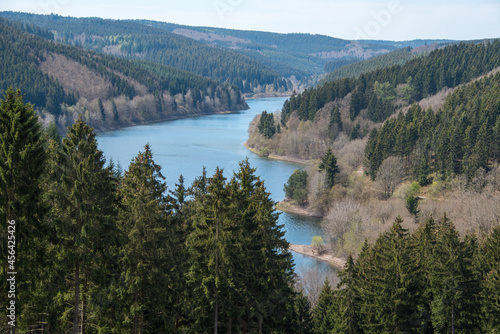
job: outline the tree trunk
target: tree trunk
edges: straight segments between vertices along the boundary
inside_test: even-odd
[[[218,254],[219,256],[218,249],[219,228],[219,223],[217,218],[216,220],[216,227],[215,246],[216,250],[215,257],[215,273],[216,279],[218,276]],[[218,334],[218,288],[219,287],[215,286],[215,296],[216,302],[215,300],[214,329],[214,334]],[[215,281],[217,282],[217,278]]]
[[[78,334],[78,323],[79,307],[80,289],[79,270],[80,268],[79,259],[77,256],[75,263],[75,296],[74,305],[73,326],[73,334]]]
[[[137,314],[134,314],[134,334],[135,334],[139,333],[137,331]],[[137,285],[135,288],[135,305],[137,305],[138,300],[138,296]]]
[[[452,300],[452,313],[451,317],[452,315],[451,324],[451,334],[455,334],[455,318],[454,301],[454,297]]]
[[[85,332],[85,317],[86,311],[85,294],[85,284],[84,286],[84,292],[83,290],[81,301],[82,299],[82,305],[81,322],[81,334],[84,334]]]

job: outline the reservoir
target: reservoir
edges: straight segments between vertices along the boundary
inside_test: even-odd
[[[124,170],[138,153],[144,150],[144,144],[149,143],[152,149],[154,161],[162,167],[162,173],[166,178],[167,186],[173,190],[181,174],[185,177],[185,187],[189,187],[196,177],[202,174],[203,166],[207,171],[207,175],[211,178],[217,166],[223,169],[225,177],[229,179],[238,168],[241,161],[248,157],[251,167],[256,168],[256,174],[260,176],[274,201],[280,201],[284,199],[283,187],[294,170],[303,166],[292,163],[262,158],[246,149],[243,144],[248,139],[248,127],[255,116],[265,110],[272,112],[280,110],[286,98],[264,98],[247,100],[250,109],[235,113],[210,115],[136,126],[98,134],[99,147],[105,154],[107,161],[111,159]],[[282,212],[278,222],[284,226],[286,240],[294,244],[311,244],[313,235],[322,235],[320,219],[300,216]],[[327,264],[299,254],[292,253],[298,274],[312,268],[324,273],[330,273],[335,270]]]

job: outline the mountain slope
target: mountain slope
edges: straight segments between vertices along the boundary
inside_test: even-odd
[[[215,48],[189,38],[168,32],[164,30],[130,21],[106,20],[98,18],[81,18],[63,17],[56,15],[38,15],[23,13],[1,12],[0,15],[8,19],[25,24],[32,24],[36,26],[53,32],[56,40],[90,49],[96,51],[129,58],[145,60],[191,72],[225,83],[234,84],[241,90],[247,93],[252,93],[258,90],[266,90],[261,86],[270,85],[278,91],[287,91],[287,82],[283,80],[280,75],[256,60],[232,51],[221,48]]]
[[[100,129],[105,129],[178,117],[229,110],[237,110],[247,107],[236,87],[224,86],[217,82],[191,73],[153,63],[132,61],[88,51],[75,47],[53,42],[35,35],[22,31],[26,26],[0,19],[0,63],[0,90],[4,91],[10,86],[21,89],[25,97],[25,101],[33,103],[46,121],[57,121],[61,128],[72,123],[77,116],[82,114],[91,125]]]
[[[398,109],[406,108],[413,103],[458,86],[479,77],[500,66],[500,41],[485,44],[463,43],[436,50],[427,55],[409,61],[403,65],[396,65],[362,74],[357,79],[351,78],[336,80],[292,96],[285,102],[281,113],[275,116],[275,123],[280,123],[281,131],[266,139],[255,125],[256,120],[250,131],[249,146],[259,151],[264,151],[277,155],[300,159],[318,159],[330,148],[335,149],[339,145],[343,146],[347,140],[353,140],[365,137],[370,131],[395,113]],[[397,135],[390,130],[387,135],[392,139]],[[394,142],[386,140],[384,145],[395,146]],[[485,103],[482,99],[476,101],[480,104]],[[426,101],[426,105],[432,105],[431,101]],[[383,160],[378,159],[375,165]],[[411,135],[407,131],[402,134]]]
[[[386,53],[396,48],[392,46],[372,44],[365,42],[360,43],[322,35],[300,34],[296,33],[286,34],[256,31],[235,30],[219,28],[187,26],[147,20],[133,20],[144,25],[158,28],[204,42],[208,44],[233,50],[257,59],[282,75],[286,77],[294,75],[299,78],[310,75],[323,73],[323,66],[328,60],[340,58],[353,58],[366,59],[378,54]]]
[[[293,33],[285,34],[269,32],[238,30],[208,27],[197,27],[145,20],[133,20],[145,25],[155,27],[207,43],[211,45],[227,48],[255,58],[286,77],[293,75],[299,78],[315,74],[322,74],[325,63],[337,60],[363,60],[401,48],[410,47],[420,47],[428,44],[450,42],[446,40],[420,40],[396,42],[392,41],[373,41],[369,40],[357,41],[351,41],[323,35],[318,35]]]

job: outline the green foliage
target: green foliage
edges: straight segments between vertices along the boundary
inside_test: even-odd
[[[47,158],[45,150],[45,139],[39,122],[32,105],[24,103],[22,93],[9,88],[5,93],[4,99],[0,99],[0,251],[0,278],[3,283],[7,281],[7,272],[19,272],[16,276],[16,290],[17,300],[25,300],[24,307],[20,303],[16,303],[16,313],[20,315],[23,310],[26,317],[36,317],[36,311],[40,311],[41,307],[36,310],[30,309],[29,305],[38,303],[40,295],[31,293],[38,286],[37,278],[43,275],[40,269],[39,264],[44,262],[45,249],[42,236],[44,232],[43,220],[46,208],[42,200],[42,176],[44,172]],[[5,306],[9,303],[7,287],[4,283],[0,297],[0,303]],[[1,329],[6,322],[6,314],[3,309],[0,324]],[[18,318],[18,329],[27,323]]]
[[[263,111],[260,117],[260,121],[258,127],[260,135],[261,134],[265,137],[269,139],[270,138],[276,133],[276,129],[274,121],[274,114],[272,113],[268,113],[267,111]]]
[[[418,197],[414,195],[411,195],[407,197],[406,202],[406,207],[409,213],[416,217],[420,211],[419,209],[418,211],[418,202],[419,198]]]
[[[46,130],[47,139],[52,140],[53,140],[58,144],[60,145],[62,141],[62,138],[60,134],[56,124],[53,122],[51,123],[50,123]]]
[[[351,121],[355,119],[362,109],[368,108],[367,118],[376,122],[382,122],[394,113],[395,107],[393,102],[394,90],[399,84],[406,84],[411,76],[411,97],[407,102],[419,101],[423,98],[435,94],[445,87],[451,88],[470,81],[474,78],[487,73],[497,67],[500,61],[500,41],[495,40],[491,43],[480,44],[462,43],[435,50],[426,56],[415,58],[403,64],[386,67],[364,73],[355,78],[347,77],[328,82],[313,89],[305,90],[302,94],[291,97],[284,105],[282,111],[282,121],[284,126],[292,113],[297,110],[300,119],[314,120],[315,113],[329,102],[345,97],[348,93],[352,93],[350,112]],[[377,96],[376,82],[384,84],[382,92],[387,91],[391,94],[384,94]],[[308,110],[309,105],[314,105],[317,110]]]
[[[277,224],[277,215],[273,210],[274,204],[260,181],[246,160],[240,164],[240,170],[227,182],[221,170],[217,170],[212,178],[200,178],[191,191],[194,195],[194,199],[188,206],[191,213],[192,231],[187,237],[190,262],[187,277],[190,288],[193,293],[189,301],[191,330],[197,333],[215,326],[228,330],[233,326],[240,329],[249,328],[265,332],[276,330],[284,325],[282,321],[288,312],[287,303],[294,301],[291,286],[293,272],[291,258],[283,232]]]
[[[311,246],[314,247],[319,254],[323,253],[324,249],[324,241],[322,237],[323,236],[313,236]]]
[[[0,18],[0,48],[5,51],[0,54],[0,62],[5,65],[0,68],[0,89],[6,89],[10,86],[23,87],[25,91],[25,100],[57,116],[61,114],[61,104],[75,105],[79,94],[78,89],[66,92],[58,81],[41,70],[40,65],[46,58],[48,54],[60,55],[83,66],[94,74],[106,80],[111,85],[107,94],[107,99],[122,96],[132,99],[140,94],[130,82],[134,80],[146,87],[149,93],[159,96],[166,92],[172,95],[180,94],[185,95],[190,91],[194,106],[205,101],[205,97],[217,98],[223,108],[227,110],[233,110],[241,107],[242,101],[239,89],[229,85],[222,85],[218,82],[198,75],[174,68],[158,64],[142,61],[125,59],[83,50],[79,48],[54,42],[22,31],[22,25]],[[101,118],[104,122],[106,118],[104,111],[103,101],[98,104]],[[113,109],[114,119],[118,119],[118,114]]]
[[[313,236],[312,239],[312,244],[310,244],[314,247],[320,247],[324,245],[324,242],[322,237],[320,236]]]
[[[338,106],[336,106],[332,109],[331,113],[330,122],[328,128],[332,135],[330,137],[335,138],[338,133],[342,132],[343,128],[343,124],[341,118],[340,110],[339,110]]]
[[[330,148],[325,155],[323,157],[318,167],[320,171],[325,171],[326,176],[325,181],[325,185],[328,189],[329,188],[333,187],[335,181],[335,177],[339,172],[339,167],[338,167],[336,158]]]
[[[326,283],[313,311],[313,323],[315,333],[397,333],[401,332],[416,333],[470,333],[495,332],[499,327],[497,314],[498,310],[498,273],[500,234],[497,227],[481,247],[472,235],[460,239],[452,223],[444,216],[437,224],[432,218],[425,222],[411,235],[401,225],[402,220],[398,217],[390,230],[379,237],[372,247],[366,241],[356,263],[350,256],[343,270],[339,273],[340,281],[337,291],[333,291]]]
[[[120,287],[122,299],[122,306],[128,310],[129,316],[123,320],[123,331],[133,332],[138,326],[149,328],[154,327],[163,331],[173,331],[176,314],[173,308],[179,295],[172,291],[166,295],[163,288],[178,283],[179,289],[174,291],[182,291],[180,282],[174,280],[176,270],[180,269],[175,258],[176,252],[182,252],[182,244],[176,240],[177,224],[168,210],[165,196],[166,188],[161,171],[161,167],[154,163],[150,146],[146,145],[143,152],[138,154],[125,172],[118,190],[118,195],[121,200],[119,213],[120,231],[124,239],[124,244],[120,252],[120,261],[122,274]]]
[[[328,280],[327,279],[324,283],[322,290],[318,298],[317,304],[313,311],[313,332],[318,334],[327,333],[331,332],[335,327],[336,322],[338,318],[337,317],[336,303],[337,299],[335,293],[332,289]]]
[[[109,48],[118,48],[117,55],[124,56],[130,59],[143,60],[189,72],[216,80],[222,83],[235,85],[244,92],[249,93],[259,85],[271,85],[275,84],[286,89],[287,83],[273,70],[256,60],[233,51],[214,47],[193,39],[184,37],[161,29],[160,22],[149,23],[138,21],[115,21],[96,18],[77,18],[20,13],[4,12],[2,16],[10,20],[32,25],[39,29],[55,32],[56,40],[69,44],[104,53],[109,53]],[[81,37],[83,33],[88,37],[82,41]],[[250,83],[247,87],[243,83]]]
[[[290,177],[284,187],[285,196],[294,200],[300,205],[306,204],[307,200],[307,178],[308,176],[307,171],[299,169],[295,169]]]
[[[396,94],[395,89],[391,84],[390,82],[379,83],[378,81],[375,81],[373,85],[373,91],[377,99],[381,100],[384,102],[392,102],[396,98]]]
[[[393,51],[389,53],[377,56],[373,58],[363,61],[358,61],[351,64],[347,64],[344,66],[337,69],[332,69],[332,71],[326,71],[326,67],[328,63],[325,66],[325,72],[333,72],[326,75],[322,82],[323,83],[350,77],[355,78],[364,73],[383,68],[396,65],[402,65],[413,59],[425,55],[422,53],[413,53],[410,48],[404,48],[402,49]]]
[[[389,156],[394,155],[402,157],[405,164],[405,169],[412,169],[412,173],[422,186],[428,184],[429,174],[436,173],[446,175],[463,174],[470,182],[480,168],[488,170],[491,162],[498,157],[495,125],[500,117],[498,106],[500,102],[500,75],[496,74],[471,83],[460,88],[447,98],[444,107],[437,112],[430,110],[422,110],[420,106],[414,104],[406,114],[401,113],[397,116],[386,121],[382,127],[370,135],[365,152],[366,160],[371,172],[376,171],[384,159]]]
[[[54,246],[58,255],[54,262],[56,276],[53,280],[62,279],[72,283],[61,285],[59,292],[67,294],[67,301],[53,301],[67,316],[66,320],[71,324],[75,333],[83,316],[83,326],[90,324],[93,318],[87,314],[81,315],[80,310],[81,303],[96,313],[102,306],[93,298],[100,293],[98,287],[112,279],[113,273],[107,272],[106,268],[116,260],[114,252],[117,234],[115,226],[110,219],[114,214],[114,194],[116,186],[115,175],[111,166],[105,168],[105,160],[102,151],[98,150],[96,137],[92,129],[80,119],[69,129],[60,149],[55,146],[50,146],[50,153],[52,157],[47,184],[47,199],[52,204],[48,222],[55,233]]]
[[[264,157],[264,158],[269,156],[270,153],[268,148],[266,147],[262,148],[258,153],[259,157]]]

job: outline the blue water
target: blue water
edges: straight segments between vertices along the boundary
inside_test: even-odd
[[[267,189],[271,194],[273,200],[279,201],[284,198],[283,186],[296,168],[304,168],[297,164],[261,158],[246,149],[243,144],[248,137],[248,128],[254,116],[265,110],[273,112],[281,109],[286,98],[267,98],[246,101],[251,109],[232,114],[218,114],[131,127],[99,134],[98,139],[99,147],[104,153],[108,160],[111,159],[125,170],[136,155],[143,150],[146,143],[150,144],[155,162],[162,167],[162,173],[166,178],[167,186],[173,189],[180,175],[184,175],[186,187],[190,185],[196,177],[201,175],[205,166],[210,177],[217,167],[222,168],[228,179],[238,168],[241,161],[248,157],[251,166],[257,169],[256,173],[263,179]],[[310,244],[313,236],[322,234],[320,220],[316,218],[304,217],[286,213],[281,213],[279,223],[284,225],[285,236],[290,243],[299,244]],[[294,253],[294,260],[297,271],[310,267],[329,272],[332,270],[330,266],[322,262]]]

